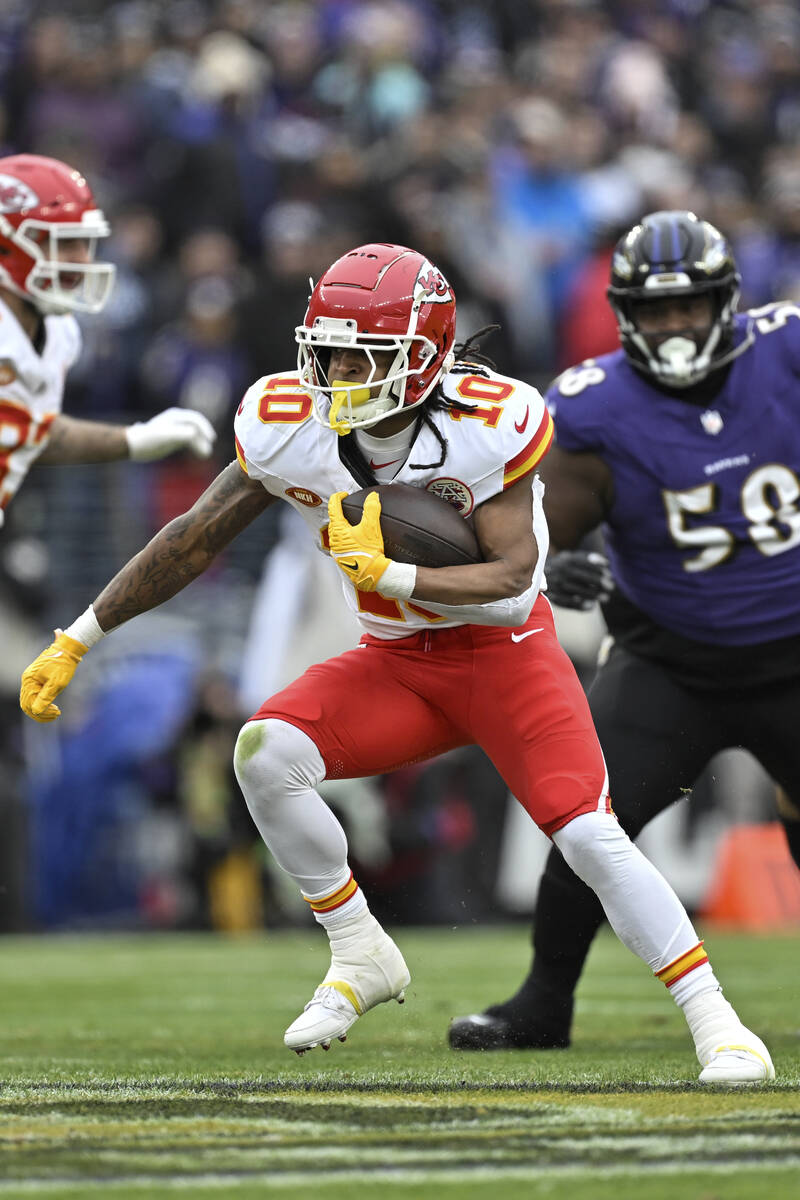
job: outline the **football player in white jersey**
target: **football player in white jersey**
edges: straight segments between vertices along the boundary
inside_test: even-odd
[[[34,461],[50,464],[93,463],[129,458],[141,461],[159,458],[185,448],[200,457],[209,457],[215,440],[215,430],[201,413],[173,407],[148,420],[127,427],[70,418],[61,412],[65,375],[80,354],[81,336],[74,312],[98,313],[111,293],[115,269],[113,264],[95,261],[96,244],[109,235],[109,227],[81,173],[55,159],[22,154],[0,158],[0,519]]]
[[[455,298],[443,274],[418,252],[392,244],[358,246],[331,266],[313,290],[304,322],[297,330],[299,369],[261,378],[245,395],[235,421],[237,456],[189,511],[166,526],[23,674],[20,705],[36,721],[53,721],[61,712],[54,702],[88,649],[117,625],[169,598],[201,573],[234,536],[279,497],[296,507],[342,573],[343,587],[365,630],[358,647],[314,667],[265,703],[241,730],[235,753],[236,774],[255,822],[277,862],[294,880],[330,939],[331,967],[304,1010],[285,1032],[285,1044],[300,1053],[339,1038],[369,1009],[388,999],[401,1000],[411,977],[399,949],[373,917],[348,865],[345,833],[316,788],[325,779],[374,775],[473,741],[485,749],[520,802],[561,851],[573,870],[596,891],[617,934],[667,986],[687,1018],[705,1082],[757,1082],[775,1076],[768,1051],[724,999],[703,947],[672,889],[627,838],[610,809],[605,766],[581,687],[555,636],[549,605],[540,592],[548,540],[535,468],[549,447],[553,426],[538,392],[454,351]],[[420,568],[388,560],[384,552],[377,492],[368,497],[358,526],[342,516],[342,497],[378,480],[393,479],[446,495],[471,516],[484,561],[459,567]]]

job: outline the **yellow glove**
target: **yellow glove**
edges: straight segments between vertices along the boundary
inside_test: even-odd
[[[56,639],[24,671],[21,682],[20,705],[24,712],[38,722],[46,723],[57,719],[61,711],[53,702],[72,679],[76,667],[88,649],[85,645],[56,629]]]
[[[367,495],[359,525],[352,526],[342,512],[342,498],[348,494],[343,491],[333,494],[329,501],[329,535],[330,553],[349,580],[361,591],[375,591],[390,562],[383,552],[384,548],[380,522],[381,505],[378,494],[374,492]]]

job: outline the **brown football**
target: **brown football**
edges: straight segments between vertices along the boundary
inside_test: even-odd
[[[464,565],[482,561],[482,555],[471,523],[460,515],[454,506],[429,491],[406,484],[377,484],[345,497],[342,504],[344,514],[352,525],[360,520],[365,499],[373,491],[378,493],[381,504],[381,527],[386,556],[399,562],[428,567]]]

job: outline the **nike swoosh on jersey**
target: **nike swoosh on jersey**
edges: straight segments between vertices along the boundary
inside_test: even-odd
[[[529,406],[526,410],[525,415],[521,423],[514,422],[514,426],[516,431],[521,434],[524,432],[527,426],[530,410]]]
[[[511,640],[515,642],[519,642],[536,633],[543,631],[544,627],[539,628],[530,630],[520,634],[511,633]]]
[[[388,462],[379,464],[370,459],[369,465],[371,469],[378,470],[392,465],[401,460],[397,459],[398,460],[391,460]]]

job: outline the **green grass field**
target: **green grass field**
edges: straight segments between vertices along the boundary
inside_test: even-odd
[[[505,997],[517,984],[527,960],[529,935],[520,928],[405,930],[398,937],[414,977],[404,1006],[383,1005],[353,1026],[347,1043],[297,1058],[282,1047],[282,1031],[302,1007],[327,966],[324,937],[318,930],[235,939],[172,935],[4,939],[1,1000],[0,1197],[236,1197],[379,1197],[610,1200],[734,1200],[800,1197],[800,969],[797,937],[752,938],[705,931],[713,962],[743,1018],[765,1037],[779,1072],[775,1085],[729,1091],[703,1089],[683,1018],[645,968],[606,932],[597,943],[580,990],[574,1044],[569,1051],[457,1054],[446,1048],[448,1018]]]

